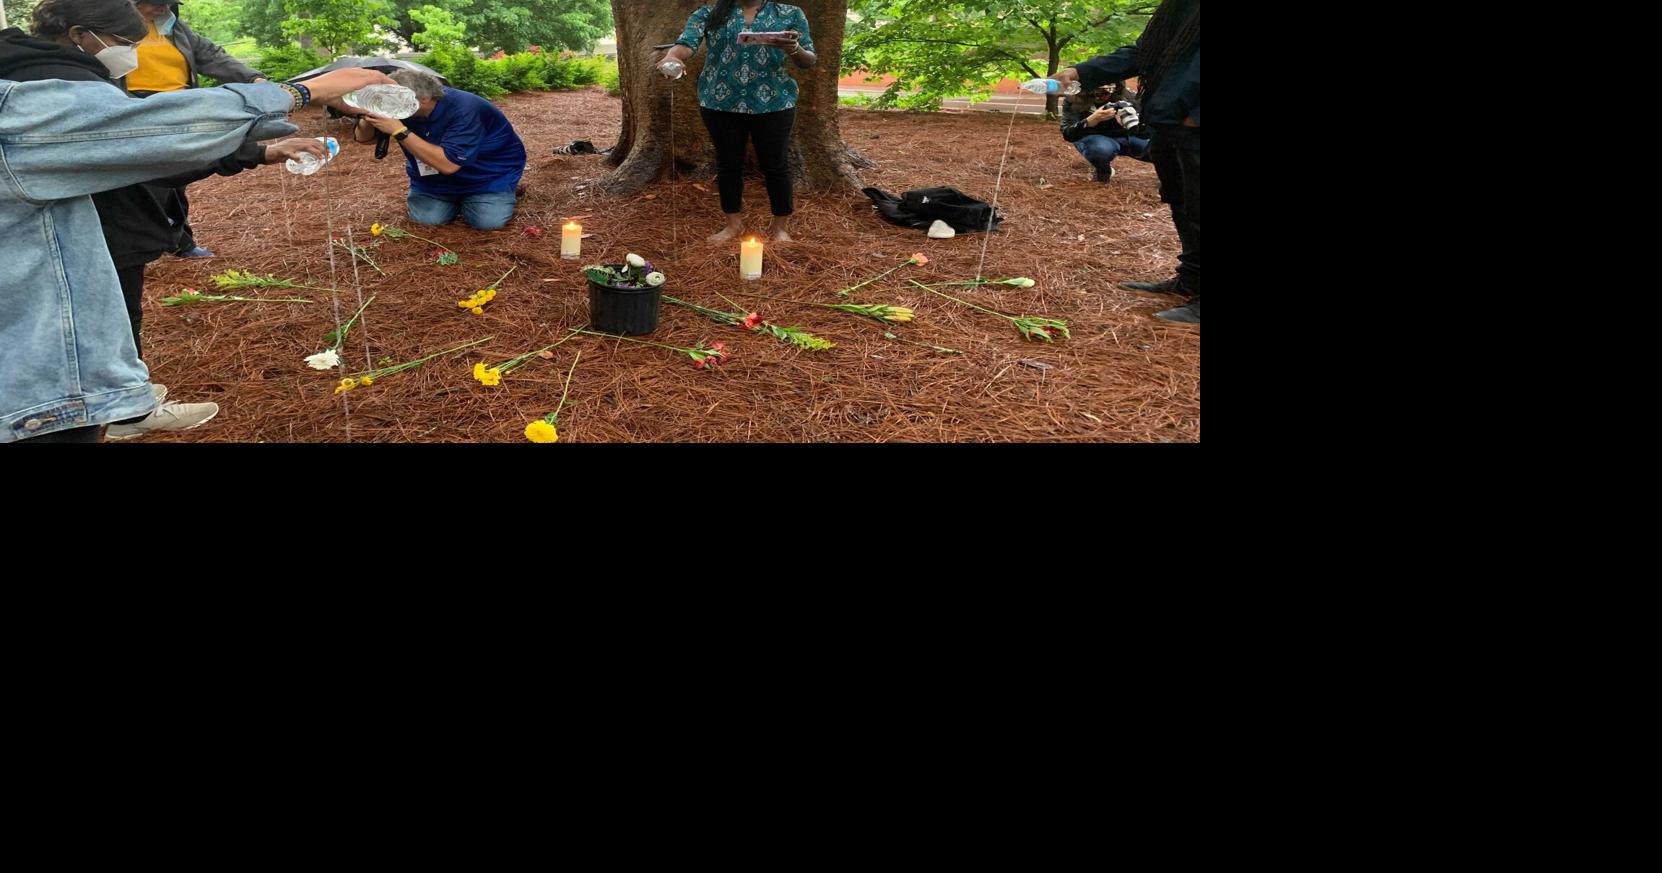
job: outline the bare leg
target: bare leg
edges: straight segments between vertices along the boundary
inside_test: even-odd
[[[742,214],[735,213],[727,215],[727,224],[724,229],[708,237],[708,242],[715,243],[728,241],[735,238],[743,232],[744,228]]]

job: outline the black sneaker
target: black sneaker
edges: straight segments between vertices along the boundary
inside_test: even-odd
[[[1186,305],[1154,313],[1155,317],[1163,320],[1180,323],[1187,323],[1200,324],[1200,298],[1196,297]]]
[[[1132,281],[1124,281],[1117,283],[1120,288],[1141,293],[1178,295],[1183,296],[1194,296],[1183,285],[1180,277],[1174,276],[1170,279],[1160,282]]]

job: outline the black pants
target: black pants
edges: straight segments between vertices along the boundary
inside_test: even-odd
[[[102,441],[102,430],[100,426],[89,426],[60,431],[18,441],[24,443],[98,443]]]
[[[197,247],[192,228],[188,222],[189,204],[186,188],[182,186],[173,189],[173,202],[167,209],[168,215],[178,232],[178,245],[175,251],[180,254],[187,253]]]
[[[145,263],[117,269],[117,274],[129,318],[138,358],[143,359],[142,338],[142,309]]]
[[[133,337],[139,359],[143,359],[142,340],[142,309],[145,263],[139,265],[117,269],[117,275],[129,317]],[[148,414],[116,422],[120,424],[132,424],[141,421],[149,415]]]
[[[705,108],[701,112],[717,154],[718,184],[723,212],[730,215],[742,212],[743,171],[747,140],[754,140],[758,163],[764,175],[773,216],[787,216],[793,213],[793,193],[787,157],[794,125],[795,109],[759,114],[721,112]]]
[[[1159,179],[1161,200],[1171,206],[1173,220],[1181,241],[1182,250],[1179,256],[1178,276],[1189,290],[1198,295],[1201,289],[1200,281],[1201,217],[1200,128],[1161,125],[1156,130],[1149,151]]]

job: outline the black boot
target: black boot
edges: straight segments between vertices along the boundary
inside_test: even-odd
[[[1155,313],[1155,317],[1164,320],[1174,322],[1200,324],[1200,298],[1197,296],[1186,305],[1162,311]]]
[[[1123,281],[1118,283],[1118,287],[1142,293],[1181,295],[1182,296],[1192,296],[1191,292],[1185,289],[1180,278],[1175,276],[1167,280],[1160,282],[1130,281]]]

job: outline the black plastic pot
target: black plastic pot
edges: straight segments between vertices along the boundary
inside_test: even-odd
[[[623,335],[643,335],[652,333],[658,325],[663,286],[634,289],[620,288],[600,284],[590,279],[589,284],[590,325],[595,331]],[[623,265],[609,265],[621,270]]]

